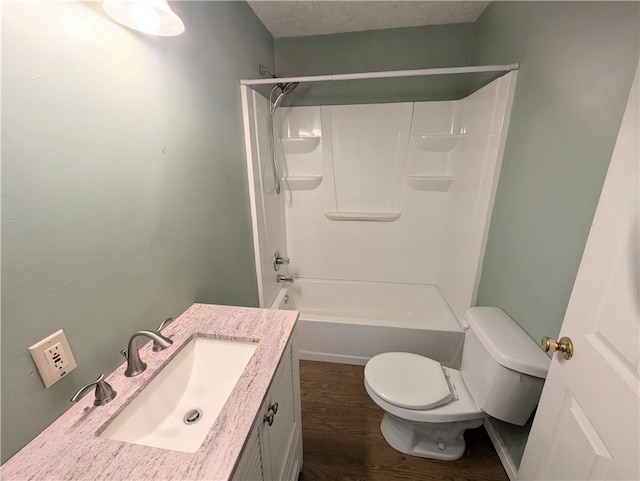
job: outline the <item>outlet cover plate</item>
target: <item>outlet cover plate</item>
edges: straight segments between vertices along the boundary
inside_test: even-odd
[[[61,379],[77,367],[77,364],[63,330],[61,329],[44,339],[29,347],[29,351],[34,361],[46,388],[48,388]]]

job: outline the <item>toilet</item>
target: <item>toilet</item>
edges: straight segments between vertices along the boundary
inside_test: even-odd
[[[465,451],[464,430],[482,425],[484,418],[488,415],[512,424],[524,425],[537,405],[551,360],[528,335],[501,309],[493,307],[474,307],[467,310],[464,317],[470,326],[466,329],[460,370],[449,368],[430,358],[406,352],[390,352],[376,355],[367,362],[364,372],[365,389],[375,403],[385,411],[381,424],[381,431],[386,441],[395,449],[405,454],[435,459],[453,461],[461,458]]]

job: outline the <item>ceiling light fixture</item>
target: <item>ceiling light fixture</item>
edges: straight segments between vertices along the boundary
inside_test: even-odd
[[[183,33],[185,29],[184,24],[176,13],[172,11],[166,0],[104,0],[103,5],[104,11],[113,19],[119,23],[135,30],[152,35],[165,36],[174,36]]]

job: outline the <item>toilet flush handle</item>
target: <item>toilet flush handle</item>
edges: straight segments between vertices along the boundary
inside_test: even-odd
[[[544,336],[541,341],[541,348],[546,352],[551,352],[560,351],[566,361],[572,358],[574,350],[573,345],[571,339],[567,337],[563,337],[558,341],[550,337]]]

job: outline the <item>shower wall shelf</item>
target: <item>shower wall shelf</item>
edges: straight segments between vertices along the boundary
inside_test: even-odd
[[[407,178],[409,184],[413,189],[422,191],[447,192],[455,179],[451,176],[441,176],[409,175]]]
[[[326,211],[325,216],[329,219],[335,221],[358,221],[381,222],[393,222],[399,219],[402,214],[399,212],[393,212],[387,211],[381,212],[369,211],[365,212],[355,211],[348,212]]]
[[[314,175],[310,176],[291,176],[282,178],[284,184],[291,190],[312,190],[318,187],[321,183],[323,179],[323,175]]]
[[[318,147],[321,137],[317,136],[311,137],[282,138],[281,137],[280,141],[284,150],[286,154],[302,154],[309,153],[313,151]]]
[[[457,144],[462,135],[460,134],[441,134],[439,135],[412,135],[412,140],[418,149],[425,151],[436,152],[450,152]]]

